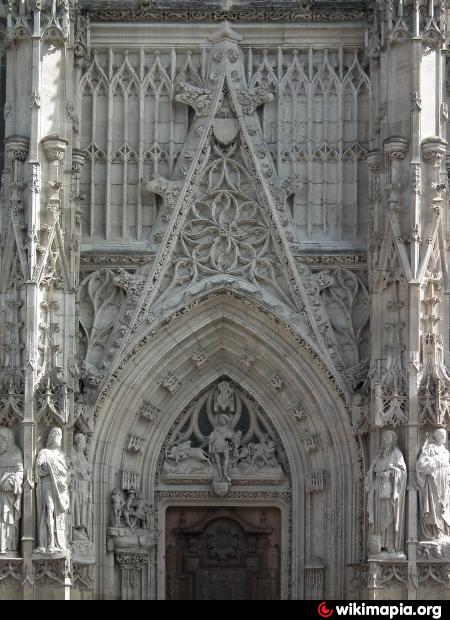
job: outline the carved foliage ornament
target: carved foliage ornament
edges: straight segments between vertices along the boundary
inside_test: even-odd
[[[163,9],[153,8],[150,3],[142,3],[142,7],[138,9],[96,9],[94,4],[89,13],[92,21],[127,21],[164,22],[213,22],[217,23],[225,21],[238,22],[310,22],[313,18],[315,22],[343,21],[348,22],[365,20],[366,16],[366,9],[359,6],[355,7],[342,7],[327,3],[325,7],[314,7],[310,0],[301,0],[295,8],[285,9],[268,6],[259,8],[245,6],[231,9],[204,8],[200,9]]]

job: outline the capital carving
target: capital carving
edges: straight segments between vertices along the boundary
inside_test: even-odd
[[[25,137],[19,136],[11,136],[5,139],[5,146],[8,157],[14,160],[24,161],[27,159],[29,151],[29,139]]]
[[[390,160],[399,160],[404,159],[408,150],[408,141],[401,137],[392,137],[385,140],[384,145],[384,149]]]
[[[55,134],[52,134],[47,136],[41,140],[41,144],[49,162],[59,162],[63,160],[66,149],[70,141],[62,137]]]
[[[425,160],[431,162],[435,162],[441,160],[444,156],[446,152],[446,148],[447,142],[439,137],[434,137],[424,140],[422,143],[423,156]]]

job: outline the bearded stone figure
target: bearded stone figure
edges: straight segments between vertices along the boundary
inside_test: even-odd
[[[18,546],[19,523],[21,516],[21,503],[23,476],[23,459],[22,452],[15,442],[13,432],[8,428],[0,428],[0,554],[16,553]]]
[[[367,511],[369,518],[369,533],[372,537],[372,553],[378,554],[382,553],[397,557],[405,557],[403,549],[404,513],[407,474],[406,465],[402,454],[397,445],[398,438],[394,431],[385,431],[382,435],[382,444],[378,454],[371,464],[366,479],[366,489],[368,493]]]
[[[70,504],[69,488],[70,474],[67,458],[61,450],[62,440],[62,430],[54,427],[49,434],[46,447],[39,452],[36,461],[36,475],[37,487],[36,491],[37,507],[38,540],[39,544],[37,552],[54,554],[67,550],[66,529],[66,517]]]
[[[443,429],[437,429],[431,435],[427,437],[416,465],[417,479],[419,489],[420,519],[423,535],[426,540],[434,540],[450,535],[450,454],[445,445],[448,433]]]

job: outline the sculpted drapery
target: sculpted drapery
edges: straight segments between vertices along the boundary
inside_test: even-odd
[[[74,440],[73,472],[71,506],[72,526],[72,531],[73,539],[87,540],[90,536],[91,532],[92,511],[91,490],[91,466],[85,453],[86,441],[85,436],[80,433],[76,433]]]
[[[8,428],[0,428],[0,553],[16,552],[18,547],[18,531],[21,514],[21,503],[23,476],[23,457],[22,452],[16,444],[12,430]]]
[[[70,471],[66,457],[61,449],[62,437],[62,430],[54,427],[49,434],[46,447],[39,452],[36,461],[36,478],[37,484],[36,491],[39,552],[54,553],[66,550],[67,546],[66,535],[66,517],[70,504],[69,487]]]
[[[450,535],[450,454],[445,445],[447,432],[443,429],[436,429],[431,436],[427,437],[416,465],[417,479],[419,491],[420,515],[420,522],[425,539],[431,540]]]
[[[369,533],[374,536],[379,537],[381,551],[398,554],[403,552],[404,512],[407,474],[405,461],[401,452],[397,446],[397,435],[391,431],[384,431],[382,438],[382,445],[379,453],[371,464],[367,475],[366,486],[368,493],[368,499],[367,510],[369,518]]]

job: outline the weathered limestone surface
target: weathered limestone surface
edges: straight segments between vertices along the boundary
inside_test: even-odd
[[[450,410],[448,269],[448,177],[447,2],[443,0],[277,0],[179,0],[11,0],[0,3],[0,21],[4,151],[0,223],[0,599],[125,599],[316,598],[423,599],[448,598],[450,557],[450,468],[447,433]]]

